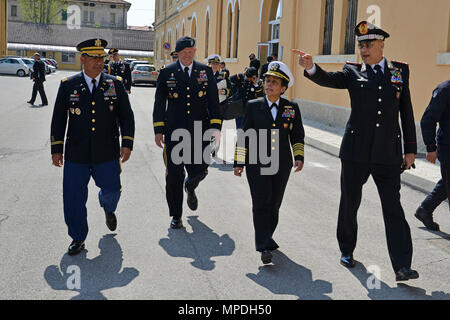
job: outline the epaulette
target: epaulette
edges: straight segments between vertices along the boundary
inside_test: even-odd
[[[362,64],[361,63],[357,63],[349,61],[346,61],[346,64],[349,64],[354,65],[360,67],[358,66],[362,66]]]
[[[61,82],[63,83],[67,81],[69,79],[66,77],[62,79]]]
[[[116,78],[117,80],[122,82],[123,81],[122,77],[118,76],[116,76]]]
[[[391,62],[404,65],[408,65],[408,63],[399,61],[393,61]]]

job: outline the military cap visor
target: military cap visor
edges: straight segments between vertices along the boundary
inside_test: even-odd
[[[209,64],[210,63],[221,63],[221,59],[222,60],[220,56],[218,55],[210,55],[207,59]]]
[[[110,49],[108,53],[110,55],[112,55],[117,53],[120,51],[117,49]]]
[[[384,40],[390,37],[389,33],[388,33],[374,25],[366,21],[360,21],[355,28],[355,34],[358,42],[370,41],[377,40]]]
[[[288,83],[288,88],[292,86],[294,82],[293,76],[289,68],[283,63],[279,61],[274,61],[270,63],[268,67],[268,71],[263,75],[264,77],[269,76],[273,76],[282,79],[286,80]]]
[[[91,57],[106,57],[107,55],[105,51],[105,47],[107,46],[107,41],[103,39],[91,39],[82,42],[77,45],[76,49],[83,54],[85,54]]]
[[[178,57],[178,53],[174,51],[173,50],[170,54],[170,56],[174,57]]]

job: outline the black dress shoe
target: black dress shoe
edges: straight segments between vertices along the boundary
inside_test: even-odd
[[[79,241],[73,240],[68,249],[68,254],[72,256],[73,255],[79,254],[85,247],[84,241]]]
[[[434,231],[438,231],[440,230],[439,225],[433,221],[433,217],[432,214],[427,212],[423,207],[420,207],[416,210],[415,217],[423,223],[427,229]]]
[[[41,107],[46,106],[48,106],[48,104],[40,104],[39,106]]]
[[[173,229],[178,229],[183,227],[182,220],[181,218],[176,218],[174,217],[171,222],[170,227]]]
[[[194,190],[190,191],[185,185],[185,190],[187,194],[187,203],[189,208],[193,211],[197,210],[198,206],[198,200],[197,198]]]
[[[352,254],[346,255],[348,254],[342,254],[340,260],[340,264],[348,268],[353,268],[355,266],[355,262]]]
[[[106,224],[110,231],[115,231],[117,226],[117,220],[114,212],[110,212],[108,213],[104,208],[106,220]]]
[[[404,267],[397,271],[396,274],[396,281],[406,281],[411,279],[415,279],[419,278],[419,276],[418,272],[409,268]]]
[[[35,103],[33,102],[30,100],[31,101],[28,101],[26,102],[32,105]]]
[[[271,250],[263,250],[261,253],[261,260],[263,263],[264,264],[268,264],[272,262],[272,257],[273,257],[271,252],[269,251]]]

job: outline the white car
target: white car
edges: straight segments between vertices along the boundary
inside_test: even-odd
[[[28,76],[30,72],[30,68],[19,58],[2,58],[4,59],[0,59],[0,74],[15,74],[20,77]]]

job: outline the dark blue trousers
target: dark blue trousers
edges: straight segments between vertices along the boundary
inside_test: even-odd
[[[100,204],[107,212],[114,212],[117,207],[121,192],[120,176],[121,168],[119,160],[115,160],[99,164],[83,164],[68,162],[66,161],[64,165],[63,190],[64,216],[68,229],[68,234],[73,240],[82,241],[86,239],[88,233],[87,212],[86,204],[88,196],[88,184],[92,175],[96,185],[100,188],[98,196]]]
[[[441,163],[441,178],[438,182],[433,190],[425,199],[420,206],[426,211],[431,214],[441,203],[447,199],[449,199],[450,204],[450,195],[448,186],[449,182],[449,177],[450,165],[448,165]]]

